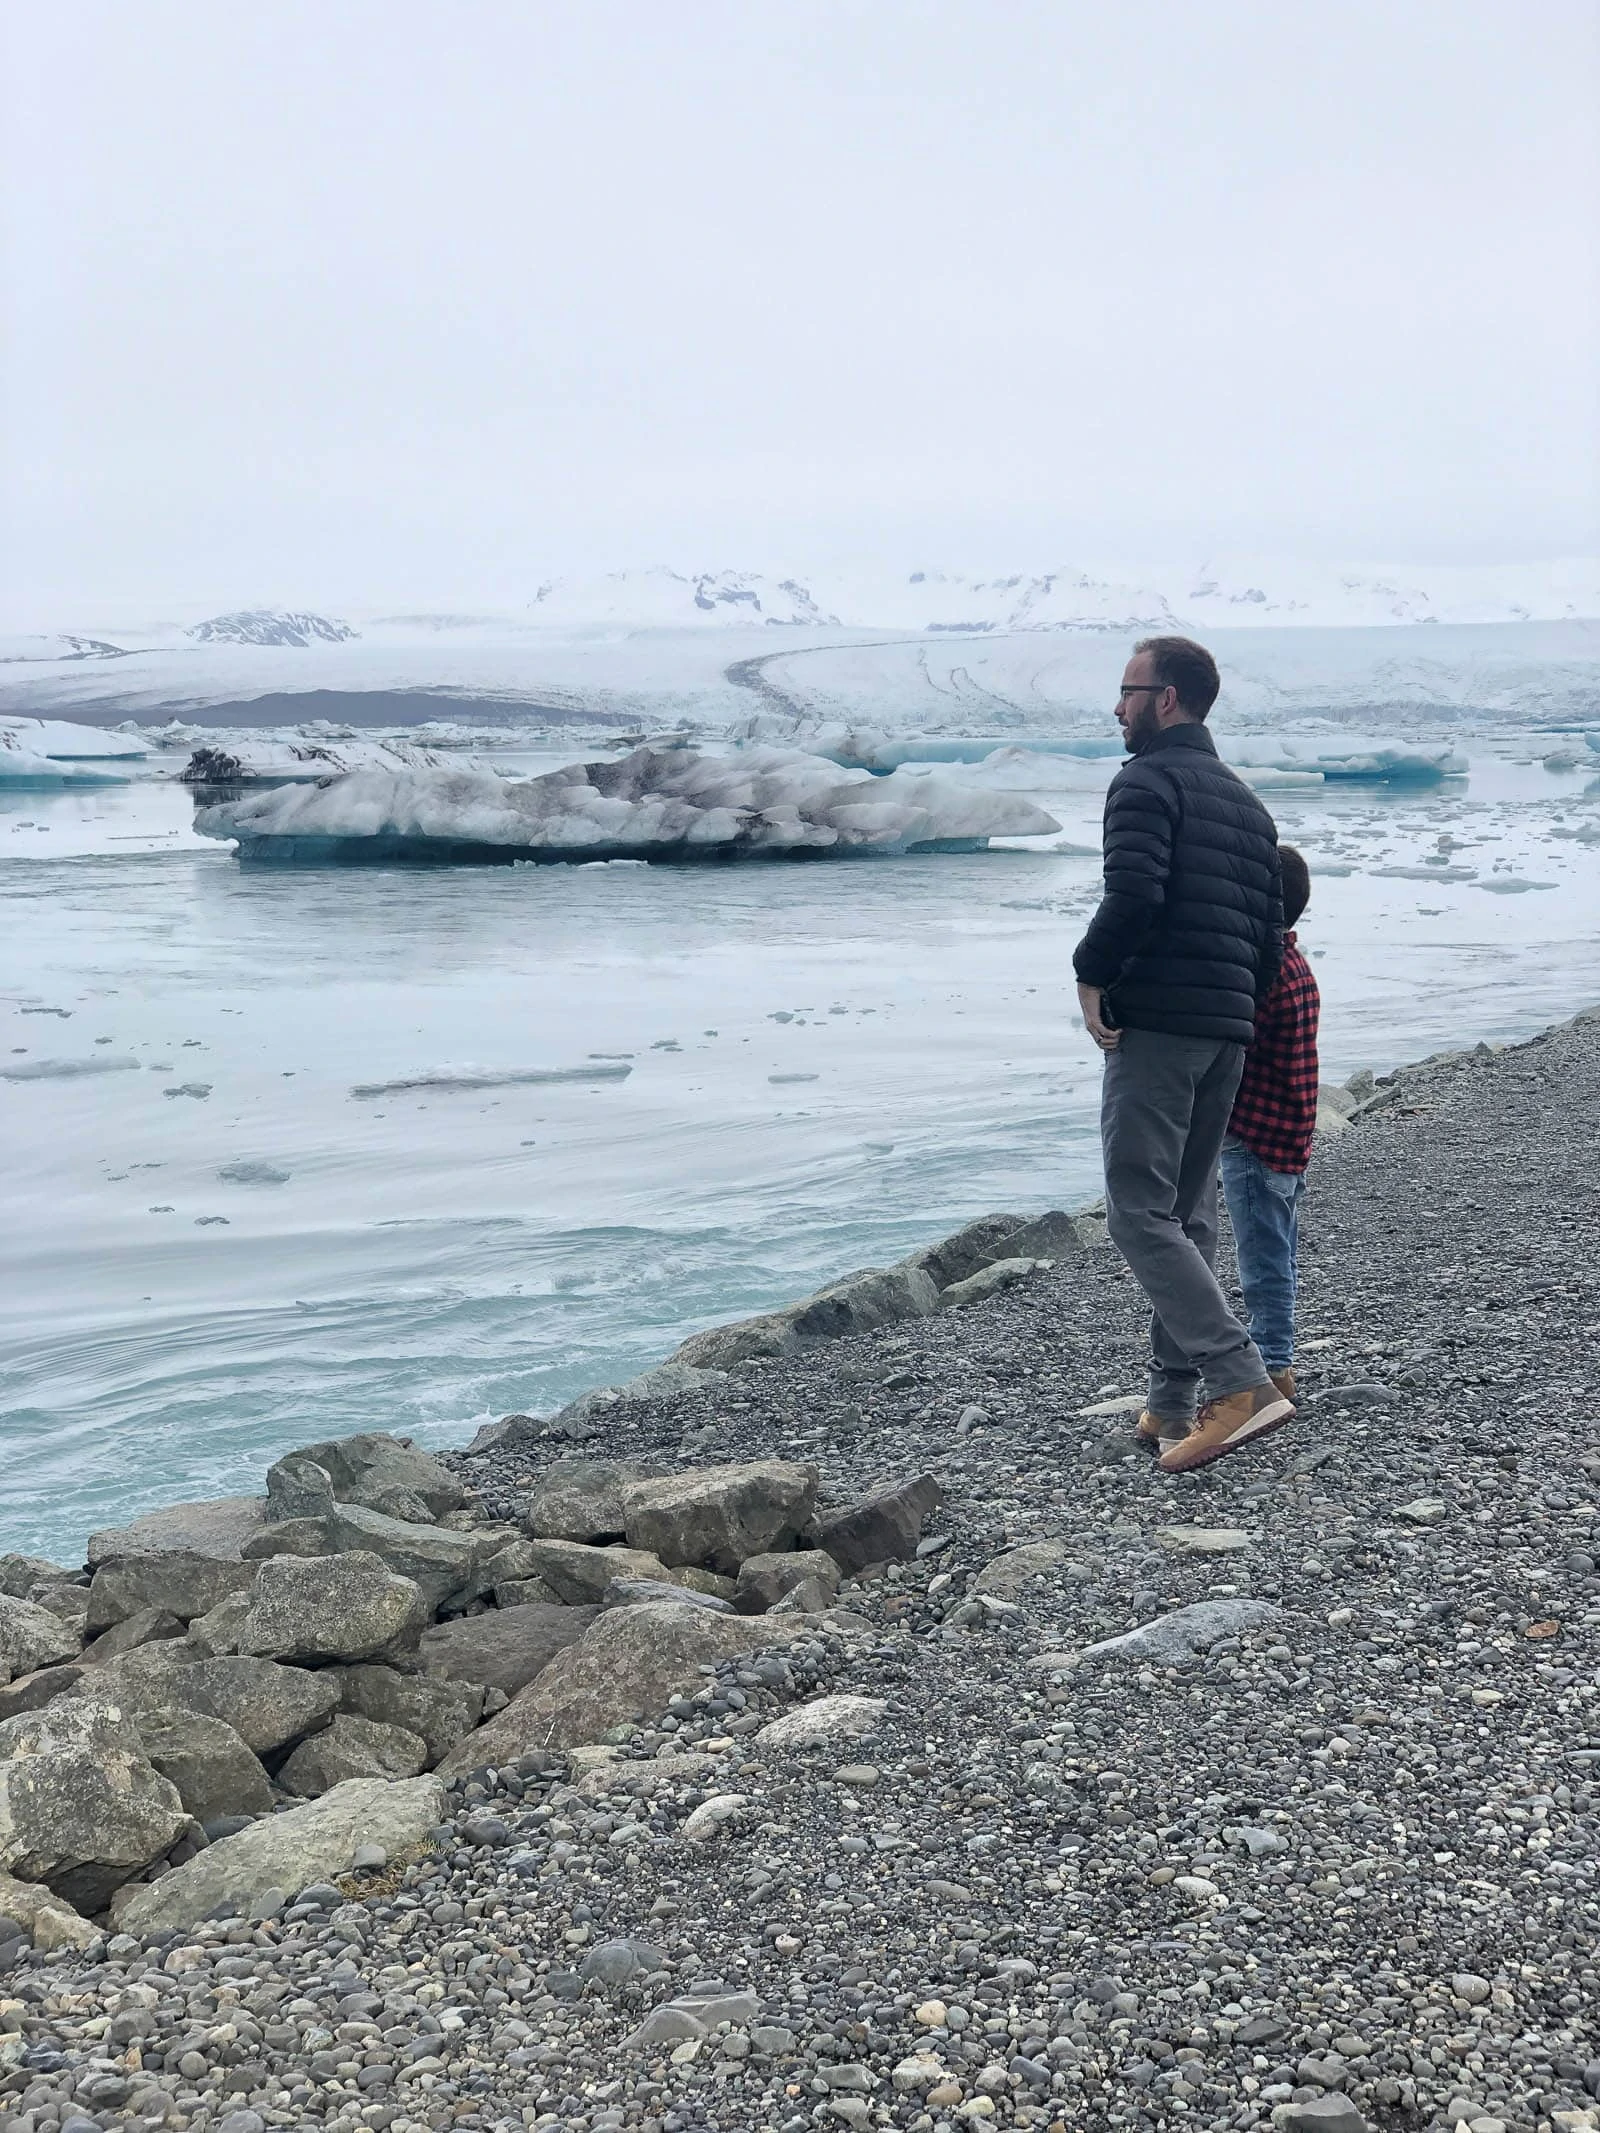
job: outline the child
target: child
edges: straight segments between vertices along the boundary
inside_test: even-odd
[[[1298,1217],[1314,1135],[1318,1085],[1317,1039],[1320,1003],[1317,983],[1291,929],[1286,931],[1283,962],[1275,986],[1258,1008],[1255,1029],[1221,1156],[1221,1172],[1251,1334],[1279,1392],[1292,1399],[1295,1393],[1294,1355]],[[1310,883],[1307,862],[1295,847],[1280,846],[1285,929],[1292,928],[1308,904]]]

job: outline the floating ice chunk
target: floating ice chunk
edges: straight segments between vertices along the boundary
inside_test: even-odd
[[[0,785],[34,788],[118,784],[128,782],[120,773],[98,768],[89,768],[77,762],[52,758],[38,751],[27,735],[18,735],[15,726],[0,726]]]
[[[225,1182],[248,1184],[278,1185],[289,1181],[291,1174],[265,1161],[239,1160],[221,1167],[217,1173],[218,1179]]]
[[[385,1082],[356,1084],[350,1090],[351,1097],[363,1099],[415,1091],[472,1091],[508,1086],[622,1081],[632,1073],[632,1066],[627,1064],[599,1064],[568,1068],[509,1069],[505,1070],[439,1069]]]
[[[101,1053],[84,1058],[30,1061],[22,1064],[0,1068],[0,1078],[14,1082],[40,1080],[77,1078],[105,1073],[139,1069],[140,1061],[134,1057]]]
[[[1460,867],[1418,865],[1398,865],[1372,868],[1370,871],[1374,877],[1422,881],[1433,883],[1471,882],[1476,879],[1476,869]],[[1324,873],[1329,869],[1318,869]]]
[[[0,746],[53,761],[86,761],[143,758],[149,751],[147,742],[120,730],[108,730],[70,722],[9,715],[0,718]]]
[[[1430,782],[1446,776],[1465,774],[1470,765],[1447,743],[1395,743],[1361,736],[1337,734],[1305,736],[1224,736],[1218,745],[1225,761],[1237,769],[1256,768],[1284,771],[1313,771],[1328,779]]]
[[[1500,895],[1510,895],[1536,891],[1553,890],[1557,884],[1530,880],[1508,875],[1500,875],[1480,880],[1475,884],[1481,889]]]
[[[1055,835],[1062,825],[1021,795],[984,792],[929,775],[849,776],[818,756],[777,750],[748,750],[721,756],[646,746],[615,761],[573,765],[538,777],[517,780],[483,768],[363,770],[310,787],[286,787],[200,809],[194,826],[204,835],[238,840],[240,858],[289,862],[410,860],[462,864],[524,857],[555,861],[630,856],[679,861],[703,858],[985,849],[990,837]]]
[[[1292,769],[1274,766],[1239,764],[1231,765],[1242,781],[1256,791],[1280,791],[1319,787],[1325,783],[1324,773],[1319,770]]]

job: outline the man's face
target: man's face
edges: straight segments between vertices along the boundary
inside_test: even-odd
[[[1138,754],[1161,729],[1162,725],[1157,708],[1166,692],[1152,677],[1153,655],[1148,653],[1134,654],[1127,664],[1116,709],[1116,716],[1129,752]]]

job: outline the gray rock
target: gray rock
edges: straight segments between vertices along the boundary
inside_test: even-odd
[[[780,1355],[807,1342],[869,1332],[898,1321],[929,1316],[938,1308],[938,1288],[925,1268],[908,1261],[888,1269],[864,1269],[782,1310],[711,1329],[691,1337],[674,1352],[671,1362],[726,1371],[747,1359]]]
[[[360,1665],[329,1671],[339,1683],[342,1709],[381,1724],[404,1729],[423,1738],[429,1769],[482,1720],[484,1701],[484,1685],[471,1680],[399,1673],[381,1665]],[[487,1616],[463,1618],[463,1624],[491,1619]],[[441,1625],[455,1630],[462,1624]]]
[[[388,1433],[366,1433],[304,1447],[290,1458],[309,1461],[328,1476],[334,1500],[405,1520],[431,1522],[461,1508],[466,1500],[466,1488],[438,1460]],[[267,1476],[268,1495],[272,1498],[274,1467]]]
[[[1012,1259],[1047,1260],[1058,1262],[1084,1259],[1086,1255],[1078,1219],[1063,1210],[1056,1209],[1047,1211],[1026,1221],[1010,1232],[986,1255],[985,1264],[993,1264]]]
[[[527,1500],[523,1519],[527,1532],[536,1539],[562,1539],[590,1544],[622,1539],[624,1532],[623,1494],[626,1487],[654,1476],[650,1470],[636,1464],[611,1461],[569,1460],[556,1462],[542,1474]]]
[[[415,1651],[427,1615],[419,1586],[363,1549],[323,1558],[275,1557],[260,1564],[248,1614],[238,1628],[237,1641],[241,1654],[305,1663],[352,1662]]]
[[[522,1579],[498,1580],[489,1587],[489,1595],[498,1609],[510,1609],[528,1605],[559,1606],[562,1602],[555,1588],[538,1576]]]
[[[1015,1601],[1031,1586],[1051,1587],[1066,1581],[1085,1582],[1093,1576],[1090,1567],[1075,1560],[1065,1542],[1047,1540],[1019,1546],[991,1560],[971,1583],[971,1593]]]
[[[778,1638],[769,1620],[708,1613],[685,1603],[673,1602],[622,1608],[599,1615],[580,1641],[561,1652],[500,1714],[460,1743],[440,1767],[442,1776],[461,1775],[483,1764],[500,1765],[536,1749],[564,1749],[597,1742],[616,1725],[660,1717],[673,1695],[689,1693],[701,1684],[701,1667],[772,1645]]]
[[[1156,1528],[1154,1537],[1159,1546],[1177,1554],[1195,1556],[1210,1556],[1237,1553],[1252,1546],[1251,1535],[1243,1529],[1228,1527],[1212,1527],[1184,1524]]]
[[[943,1240],[912,1253],[903,1264],[924,1270],[941,1291],[969,1278],[996,1257],[1005,1257],[1004,1242],[1024,1228],[1024,1218],[1014,1214],[998,1213],[978,1218]]]
[[[268,1756],[326,1723],[340,1704],[338,1681],[251,1655],[186,1661],[179,1647],[145,1646],[91,1673],[80,1687],[125,1703],[138,1721],[147,1715],[187,1710],[223,1720],[240,1735],[254,1755]]]
[[[711,1390],[728,1382],[725,1370],[704,1369],[680,1362],[671,1361],[617,1385],[598,1387],[578,1397],[553,1416],[545,1418],[516,1413],[481,1427],[467,1448],[468,1455],[490,1451],[521,1449],[553,1440],[584,1441],[594,1433],[597,1422],[616,1409],[639,1404],[657,1404],[695,1392]]]
[[[54,1614],[30,1601],[0,1594],[0,1683],[78,1657],[80,1639]]]
[[[405,1728],[382,1724],[354,1714],[339,1713],[326,1728],[300,1743],[281,1766],[278,1779],[285,1789],[306,1798],[320,1797],[347,1780],[361,1778],[406,1779],[420,1775],[429,1757],[425,1738]]]
[[[941,1490],[932,1476],[926,1474],[878,1492],[842,1510],[818,1512],[807,1535],[808,1542],[829,1554],[847,1575],[878,1562],[913,1559],[925,1519],[941,1502]]]
[[[83,1679],[85,1670],[81,1664],[69,1663],[15,1676],[9,1684],[0,1685],[0,1721],[42,1708],[56,1697],[68,1693]]]
[[[32,1588],[40,1582],[53,1583],[71,1579],[73,1572],[46,1559],[15,1553],[0,1554],[0,1595],[18,1599],[32,1598]]]
[[[664,1952],[655,1946],[628,1939],[619,1939],[601,1943],[587,1952],[580,1966],[580,1976],[586,1981],[596,1982],[607,1991],[616,1991],[639,1977],[661,1969],[665,1961]]]
[[[393,1783],[371,1778],[353,1780],[303,1806],[264,1819],[211,1846],[155,1883],[127,1892],[115,1915],[124,1931],[148,1933],[193,1927],[206,1917],[226,1910],[242,1916],[256,1897],[269,1888],[281,1888],[291,1900],[310,1884],[345,1875],[362,1843],[380,1843],[392,1862],[419,1854],[444,1814],[445,1796],[438,1778],[429,1776]]]
[[[44,1884],[82,1912],[99,1911],[115,1888],[165,1853],[187,1825],[187,1817],[176,1788],[156,1772],[114,1706],[70,1697],[0,1724],[0,1868],[24,1880]]]
[[[795,1749],[837,1745],[840,1741],[868,1739],[879,1731],[888,1707],[884,1700],[850,1693],[825,1695],[790,1709],[764,1724],[754,1736],[756,1746],[785,1753]]]
[[[787,1590],[766,1612],[776,1615],[821,1614],[833,1611],[838,1589],[838,1571],[836,1565],[831,1576],[808,1575]]]
[[[197,1658],[210,1658],[238,1654],[240,1631],[251,1612],[252,1598],[250,1588],[229,1595],[207,1613],[190,1621],[188,1632],[189,1647]]]
[[[941,1292],[939,1302],[940,1310],[949,1310],[980,1302],[1019,1283],[1035,1271],[1038,1261],[1027,1257],[1013,1257],[993,1262],[967,1278]]]
[[[285,1523],[304,1518],[321,1518],[330,1512],[335,1500],[332,1476],[309,1452],[295,1451],[283,1456],[269,1469],[266,1477],[268,1516],[273,1523]]]
[[[788,1547],[805,1526],[815,1505],[818,1477],[816,1467],[774,1459],[700,1469],[630,1485],[624,1492],[625,1533],[631,1547],[652,1552],[667,1566],[703,1565],[732,1576],[747,1558]]]
[[[618,1577],[639,1578],[715,1592],[717,1596],[732,1599],[733,1581],[691,1567],[669,1568],[656,1554],[641,1548],[617,1547],[598,1548],[572,1542],[536,1541],[527,1544],[537,1563],[537,1576],[568,1606],[598,1606],[612,1581]]]
[[[543,1606],[531,1604],[507,1610],[491,1610],[434,1626],[422,1633],[421,1658],[427,1672],[453,1682],[478,1683],[514,1696],[536,1678],[557,1654],[579,1639],[595,1618],[596,1609],[586,1606]]]
[[[1408,1524],[1427,1527],[1443,1523],[1449,1517],[1449,1505],[1444,1499],[1425,1497],[1416,1499],[1396,1507],[1391,1515]]]
[[[1193,1603],[1131,1630],[1089,1646],[1080,1656],[1084,1663],[1117,1660],[1134,1660],[1160,1664],[1178,1663],[1209,1649],[1216,1641],[1281,1619],[1281,1609],[1267,1602],[1243,1597],[1231,1597]]]
[[[712,1612],[728,1614],[736,1611],[731,1602],[718,1596],[689,1587],[676,1586],[662,1579],[617,1578],[607,1588],[601,1604],[606,1609],[656,1602],[677,1600]]]
[[[1274,2123],[1282,2133],[1372,2133],[1368,2122],[1348,2097],[1341,2094],[1326,2094],[1306,2102],[1285,2104],[1273,2113]]]
[[[147,1643],[184,1637],[187,1626],[179,1617],[164,1610],[152,1607],[144,1609],[115,1623],[85,1648],[82,1656],[85,1664],[97,1665]]]
[[[141,1612],[155,1608],[187,1622],[208,1613],[228,1596],[248,1589],[256,1574],[253,1567],[238,1561],[226,1561],[190,1550],[148,1550],[101,1563],[88,1587],[88,1632],[95,1635]]]
[[[151,1714],[136,1720],[136,1731],[150,1765],[176,1788],[185,1811],[202,1825],[224,1815],[260,1815],[270,1813],[274,1796],[265,1770],[238,1733],[223,1721],[188,1711],[176,1715]]]
[[[421,1588],[428,1614],[435,1615],[448,1605],[465,1605],[482,1591],[482,1570],[489,1550],[482,1537],[435,1525],[396,1519],[357,1504],[337,1503],[326,1516],[291,1520],[262,1530],[247,1546],[252,1560],[291,1554],[305,1556],[338,1554],[352,1550],[367,1551]]]
[[[833,1557],[820,1549],[765,1553],[748,1558],[740,1565],[734,1603],[740,1613],[759,1614],[776,1605],[807,1580],[817,1580],[823,1594],[822,1605],[829,1605],[837,1595],[840,1579],[839,1566]]]
[[[169,1554],[177,1550],[237,1563],[244,1545],[265,1523],[265,1497],[246,1497],[177,1505],[137,1518],[125,1527],[104,1530],[89,1537],[87,1560],[91,1566],[144,1554]]]

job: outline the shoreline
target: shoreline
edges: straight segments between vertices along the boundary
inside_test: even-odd
[[[1142,1350],[1142,1303],[1113,1255],[1086,1245],[979,1302],[736,1362],[723,1381],[609,1413],[606,1460],[696,1490],[707,1468],[755,1461],[822,1473],[816,1527],[849,1562],[837,1595],[753,1619],[654,1594],[606,1611],[488,1722],[487,1745],[524,1697],[564,1739],[477,1762],[469,1731],[435,1776],[378,1780],[367,1827],[403,1796],[431,1818],[360,1867],[348,1837],[342,1867],[178,1926],[85,1928],[86,1946],[7,1943],[0,1989],[0,2129],[81,2118],[234,2133],[289,2127],[799,2131],[817,2121],[931,2133],[1156,2125],[1388,2133],[1455,2120],[1482,2133],[1579,2133],[1600,2092],[1594,1939],[1600,1920],[1600,1512],[1592,1120],[1600,1092],[1600,1017],[1591,1010],[1523,1044],[1420,1063],[1321,1155],[1306,1213],[1304,1400],[1289,1431],[1194,1478],[1154,1472],[1126,1436]],[[559,1436],[430,1462],[472,1484],[451,1533],[500,1536],[572,1451]],[[573,1688],[588,1651],[587,1697],[616,1688],[630,1615],[653,1653],[689,1636],[680,1687],[638,1718],[600,1726]],[[307,1812],[288,1805],[136,1887],[147,1917]],[[510,1635],[546,1605],[503,1584],[500,1605],[460,1616],[451,1636]],[[280,1539],[323,1498],[293,1458],[275,1470]],[[850,1532],[890,1536],[885,1485],[907,1513],[881,1562],[851,1558]],[[389,1543],[383,1517],[340,1498],[338,1533]],[[149,1662],[147,1640],[113,1660],[130,1692]],[[301,1577],[329,1559],[275,1554]]]

